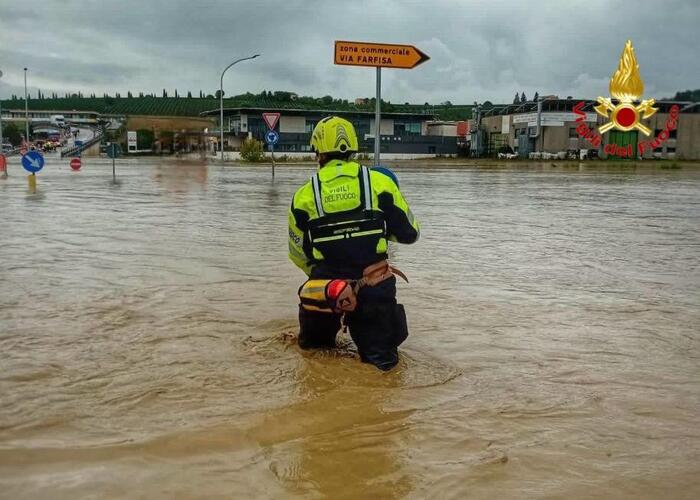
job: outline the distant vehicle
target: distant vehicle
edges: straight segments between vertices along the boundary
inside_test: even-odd
[[[501,159],[516,159],[518,158],[518,154],[512,153],[498,153],[498,158]]]
[[[63,115],[53,115],[50,117],[51,123],[52,123],[62,127],[66,125],[65,118]]]

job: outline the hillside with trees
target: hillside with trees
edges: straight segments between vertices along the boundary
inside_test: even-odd
[[[159,95],[127,92],[125,96],[118,93],[114,95],[103,94],[102,96],[77,94],[68,94],[61,96],[54,94],[48,96],[40,92],[35,96],[29,96],[28,107],[32,110],[63,111],[91,111],[103,114],[129,115],[186,116],[198,116],[203,112],[219,109],[219,92],[207,94],[201,91],[195,97],[188,91],[184,96],[175,91],[172,96],[164,89]],[[224,107],[246,107],[280,109],[319,109],[331,111],[374,111],[375,98],[363,98],[360,104],[343,99],[337,99],[328,95],[323,97],[299,96],[293,92],[264,90],[258,94],[248,93],[224,98]],[[433,115],[442,120],[464,120],[471,117],[471,105],[453,105],[448,101],[438,105],[422,104],[396,104],[382,100],[382,110],[386,112],[399,112],[422,113]],[[2,101],[2,108],[7,109],[24,109],[24,98],[13,95],[11,99]]]
[[[695,90],[690,90],[680,91],[675,94],[675,96],[670,100],[685,101],[700,102],[700,88]]]

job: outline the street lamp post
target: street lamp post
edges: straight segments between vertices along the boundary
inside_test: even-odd
[[[221,156],[221,160],[224,161],[224,154],[223,123],[223,78],[226,71],[233,66],[239,62],[256,58],[260,55],[256,54],[249,57],[242,58],[235,61],[228,65],[223,71],[221,75],[220,86],[220,140]]]
[[[4,154],[4,143],[3,139],[2,122],[2,115],[1,102],[1,98],[0,101],[0,154]],[[3,74],[1,70],[0,73],[0,78],[1,78]]]
[[[2,116],[1,101],[1,97],[0,99],[0,156],[1,158],[4,153],[4,144],[2,126]],[[7,170],[7,165],[5,164],[3,171],[2,177],[6,178],[8,177]],[[1,70],[0,73],[0,78],[1,78],[3,74]]]
[[[27,77],[27,69],[25,66],[24,71],[24,82],[25,104],[25,140],[28,146],[29,138],[29,123],[28,110]]]

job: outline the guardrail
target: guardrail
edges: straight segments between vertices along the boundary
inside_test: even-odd
[[[74,146],[67,148],[61,149],[61,158],[68,157],[74,157],[79,156],[85,150],[97,143],[101,142],[104,134],[104,130],[100,128],[101,129],[96,130],[93,138],[89,140],[78,146]]]
[[[5,151],[1,154],[3,154],[7,157],[19,154],[20,152],[20,148],[18,147],[13,148],[13,149]]]

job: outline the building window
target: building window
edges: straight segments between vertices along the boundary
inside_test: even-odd
[[[577,138],[578,136],[578,134],[576,128],[569,128],[569,138]]]
[[[261,118],[253,117],[248,116],[248,132],[255,138],[259,140],[264,140],[264,136],[267,130],[267,126]]]
[[[667,147],[666,150],[667,153],[671,154],[675,154],[676,150],[676,148],[674,147]]]
[[[529,136],[534,137],[536,133],[536,127],[529,127],[528,130]]]
[[[410,136],[408,135],[416,136],[421,134],[421,122],[409,121],[404,122],[400,121],[394,121],[394,135],[397,136]]]
[[[677,137],[677,129],[674,129],[670,131],[669,136],[670,139],[676,139]]]
[[[318,120],[314,120],[306,119],[305,124],[305,132],[310,134],[311,133],[312,133],[315,127],[318,122]]]
[[[370,134],[370,123],[369,119],[365,119],[361,120],[353,120],[351,121],[354,127],[359,141],[363,141],[366,136]]]
[[[236,134],[240,133],[241,125],[241,119],[240,115],[237,115],[229,117],[228,131]]]

